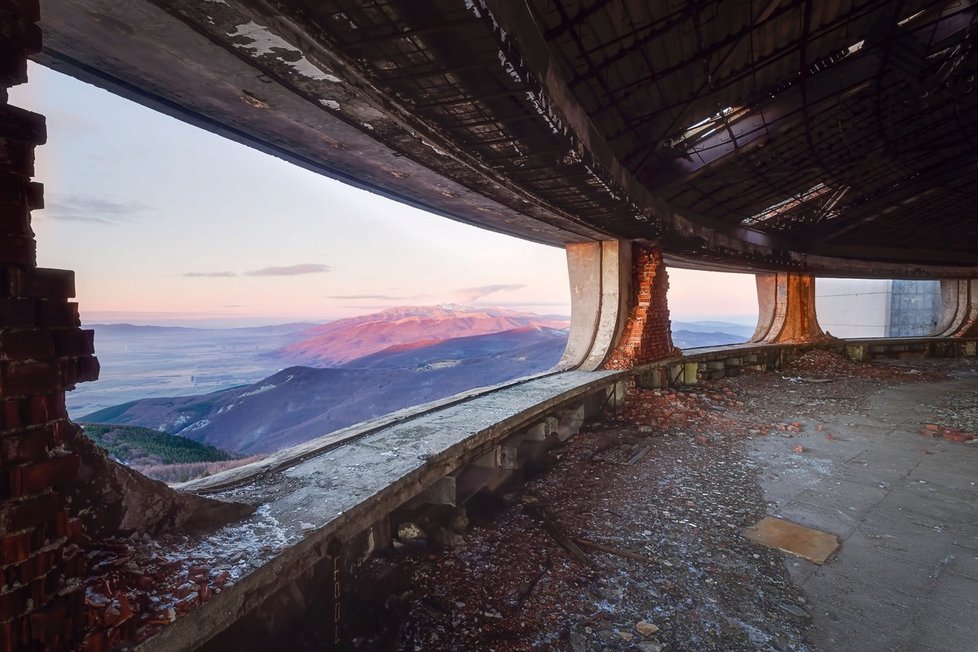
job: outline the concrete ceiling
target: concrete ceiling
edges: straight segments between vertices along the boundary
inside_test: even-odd
[[[539,0],[204,0],[58,0],[41,6],[45,48],[38,61],[193,123],[336,178],[461,221],[553,245],[611,237],[658,239],[672,264],[716,269],[809,271],[825,275],[904,277],[978,276],[978,147],[975,25],[978,8],[968,0],[941,3],[767,0],[668,3],[619,0],[597,3]]]

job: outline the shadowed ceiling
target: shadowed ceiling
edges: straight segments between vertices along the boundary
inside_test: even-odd
[[[42,62],[313,169],[466,222],[551,244],[608,237],[659,239],[672,262],[693,266],[752,270],[789,269],[862,276],[950,276],[975,275],[978,184],[975,8],[970,1],[934,3],[764,0],[691,2],[499,0],[326,0],[119,0],[66,0],[45,6]]]

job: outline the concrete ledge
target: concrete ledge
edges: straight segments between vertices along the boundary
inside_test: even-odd
[[[687,350],[682,355],[626,371],[549,373],[459,395],[352,427],[282,452],[258,464],[241,467],[183,487],[261,505],[262,518],[272,517],[281,531],[281,542],[272,559],[138,647],[148,651],[262,647],[259,632],[281,631],[287,612],[297,617],[335,573],[339,556],[347,567],[390,543],[390,515],[399,509],[425,504],[460,505],[477,490],[498,488],[519,466],[548,447],[575,434],[584,420],[621,401],[629,382],[652,387],[687,384],[742,373],[744,369],[772,370],[811,349],[829,349],[858,360],[891,355],[976,356],[976,340],[941,338],[895,339],[844,340],[808,345],[755,344]]]

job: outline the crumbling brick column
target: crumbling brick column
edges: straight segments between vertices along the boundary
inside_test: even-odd
[[[941,281],[942,305],[942,314],[934,333],[935,336],[969,338],[978,336],[978,279],[952,279]]]
[[[66,499],[60,489],[75,481],[80,460],[69,445],[79,432],[67,417],[64,392],[83,380],[96,380],[99,368],[93,353],[93,332],[81,330],[76,304],[66,300],[75,295],[72,272],[37,268],[30,210],[42,206],[42,187],[33,181],[34,148],[45,141],[44,117],[7,104],[7,88],[26,81],[27,54],[41,50],[38,0],[7,0],[0,4],[0,650],[49,650],[73,648],[83,621],[84,593],[76,578],[85,566],[71,539],[81,528],[79,520],[69,518]]]
[[[817,320],[815,304],[815,279],[813,275],[790,272],[779,273],[773,274],[758,274],[756,278],[759,309],[758,324],[754,334],[749,341],[755,343],[810,343],[834,339],[822,331]]]
[[[632,273],[631,294],[627,321],[619,334],[616,345],[604,365],[605,369],[629,369],[642,364],[664,359],[677,354],[672,342],[667,296],[668,288],[668,274],[659,249],[655,244],[634,242],[632,246]]]

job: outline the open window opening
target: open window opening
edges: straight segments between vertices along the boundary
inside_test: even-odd
[[[720,272],[670,268],[668,300],[670,311],[673,345],[681,349],[731,345],[747,342],[756,328],[758,309],[756,283],[754,274]]]
[[[48,116],[50,143],[38,150],[39,176],[49,182],[47,207],[34,213],[41,266],[75,269],[83,327],[94,328],[101,380],[80,385],[66,397],[70,416],[115,459],[164,482],[179,482],[214,473],[361,422],[462,392],[550,370],[562,356],[569,325],[570,300],[564,251],[460,224],[340,183],[211,134],[32,63],[30,84],[16,90],[18,103]]]

